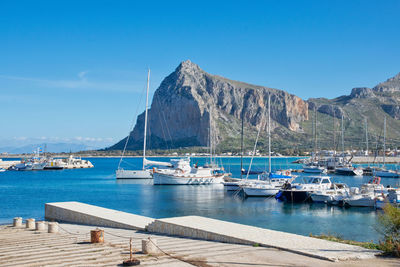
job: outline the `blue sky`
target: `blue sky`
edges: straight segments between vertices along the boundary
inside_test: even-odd
[[[172,72],[181,61],[190,59],[208,72],[251,83],[282,89],[306,99],[319,96],[331,98],[349,93],[352,87],[365,86],[371,87],[400,72],[400,18],[400,1],[346,1],[92,1],[0,1],[0,108],[1,120],[0,143],[31,138],[66,140],[98,140],[114,142],[126,135],[137,110],[144,111],[143,102],[139,106],[139,100],[146,81],[146,68],[152,68],[151,91],[155,90],[165,76]]]

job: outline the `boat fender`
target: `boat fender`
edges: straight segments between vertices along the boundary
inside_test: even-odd
[[[290,176],[290,171],[286,170],[288,171],[285,171],[285,175],[288,176]]]

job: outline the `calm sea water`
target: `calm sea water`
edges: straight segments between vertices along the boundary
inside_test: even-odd
[[[20,216],[24,218],[32,217],[38,219],[44,219],[44,204],[48,202],[71,201],[78,201],[86,203],[156,218],[190,215],[198,215],[266,228],[285,231],[305,235],[326,233],[339,235],[344,238],[362,241],[379,240],[380,236],[374,229],[380,212],[369,208],[348,208],[332,207],[321,204],[285,204],[274,199],[256,198],[249,198],[245,199],[236,194],[225,192],[222,185],[200,186],[153,186],[151,180],[134,181],[130,180],[116,181],[114,172],[118,165],[119,158],[94,158],[90,159],[96,168],[55,171],[39,171],[23,172],[9,171],[0,173],[0,223],[11,223],[13,217]],[[239,177],[240,163],[240,158],[220,158],[225,169],[231,171],[235,177]],[[368,181],[370,177],[358,178],[332,175],[333,180],[337,182],[344,182],[351,186],[358,186]],[[272,160],[274,168],[300,168],[302,166],[290,163],[296,158],[281,158]],[[128,158],[124,167],[141,168],[141,158]],[[255,169],[265,169],[267,162],[264,158],[256,158],[253,163]],[[381,179],[384,185],[396,185],[400,179]],[[207,159],[201,158],[192,158],[192,163],[204,163]],[[245,159],[245,166],[249,165],[250,159]],[[158,160],[169,161],[164,158]]]

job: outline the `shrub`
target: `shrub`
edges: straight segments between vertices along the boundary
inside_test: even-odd
[[[378,222],[379,222],[377,229],[383,236],[383,241],[380,241],[380,249],[384,251],[386,254],[390,254],[397,257],[400,257],[400,209],[389,204],[386,204],[383,210],[383,214],[379,216]]]

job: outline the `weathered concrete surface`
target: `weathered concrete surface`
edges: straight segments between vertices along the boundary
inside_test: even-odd
[[[57,221],[91,225],[112,227],[124,229],[131,229],[144,230],[147,225],[154,221],[154,219],[147,217],[124,212],[114,210],[78,202],[56,202],[54,203],[49,203],[45,204],[45,218],[48,220],[53,220]]]
[[[370,259],[375,258],[375,254],[380,251],[369,250],[361,247],[334,242],[293,234],[244,225],[197,216],[187,216],[183,217],[179,217],[163,219],[158,219],[145,228],[151,232],[161,233],[170,235],[181,236],[232,243],[243,244],[258,244],[262,246],[275,248],[313,257],[332,261],[345,260]]]
[[[400,262],[396,259],[379,259],[339,262],[331,262],[308,257],[271,248],[249,246],[245,245],[231,244],[162,235],[152,235],[161,249],[173,256],[161,255],[144,255],[140,253],[141,241],[151,236],[147,233],[135,230],[130,230],[102,227],[105,233],[105,243],[97,244],[90,244],[90,231],[97,227],[91,226],[68,224],[59,224],[61,232],[54,234],[31,231],[24,228],[14,228],[10,226],[0,226],[0,266],[86,266],[121,266],[122,261],[129,258],[129,237],[133,238],[134,257],[138,258],[141,262],[141,266],[155,266],[159,267],[166,266],[174,267],[199,266],[204,267],[223,266],[227,267],[282,266],[323,266],[376,267],[398,266]]]

